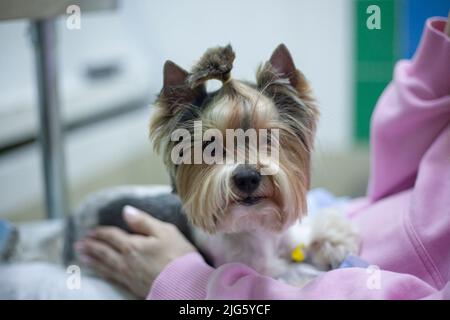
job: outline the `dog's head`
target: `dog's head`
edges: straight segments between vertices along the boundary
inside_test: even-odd
[[[295,222],[306,210],[306,196],[310,178],[310,156],[313,146],[314,135],[318,113],[306,79],[296,67],[288,50],[284,45],[279,45],[273,53],[270,60],[260,66],[256,75],[256,83],[235,80],[229,76],[235,56],[231,46],[210,48],[189,73],[168,60],[164,67],[164,84],[156,103],[156,109],[150,124],[150,134],[156,150],[162,153],[176,191],[182,199],[185,211],[193,224],[208,232],[224,232],[228,233],[260,230],[278,232]],[[222,88],[213,92],[206,92],[205,81],[215,79],[222,81]]]

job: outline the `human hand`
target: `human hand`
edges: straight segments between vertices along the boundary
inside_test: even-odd
[[[75,248],[80,254],[81,260],[105,278],[123,286],[140,298],[146,297],[154,280],[171,261],[190,252],[196,251],[195,247],[189,242],[173,224],[163,222],[131,206],[125,206],[124,211],[124,219],[136,234],[129,234],[119,228],[106,226],[98,227],[90,232],[86,238],[76,243]]]

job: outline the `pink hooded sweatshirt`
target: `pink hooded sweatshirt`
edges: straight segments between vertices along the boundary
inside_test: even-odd
[[[207,265],[198,253],[190,253],[171,262],[154,282],[149,294],[148,299],[424,299],[450,299],[450,38],[444,34],[445,18],[432,18],[427,21],[419,48],[411,61],[400,61],[396,66],[393,81],[387,88],[380,98],[372,118],[371,144],[372,148],[372,166],[367,198],[353,201],[348,210],[348,215],[359,229],[363,239],[360,257],[379,268],[345,268],[332,270],[311,281],[303,288],[293,287],[263,275],[240,263],[229,263],[215,269]]]

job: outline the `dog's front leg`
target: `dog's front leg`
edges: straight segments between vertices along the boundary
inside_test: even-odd
[[[342,212],[334,208],[327,208],[308,217],[305,221],[303,227],[308,229],[308,238],[305,244],[305,251],[310,262],[315,266],[322,270],[329,270],[337,268],[349,254],[357,255],[359,250],[360,239],[355,229],[350,220],[346,218]]]

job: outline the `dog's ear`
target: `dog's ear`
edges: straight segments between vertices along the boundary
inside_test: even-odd
[[[169,60],[167,60],[164,65],[163,70],[163,88],[176,87],[183,86],[188,76],[188,72],[173,62]]]
[[[271,56],[270,60],[260,66],[256,74],[257,86],[260,91],[265,94],[273,100],[276,107],[280,110],[280,114],[283,120],[291,124],[298,134],[306,150],[312,150],[313,140],[318,112],[308,81],[302,73],[296,68],[291,55],[284,44],[280,44],[275,50]]]
[[[291,85],[295,87],[297,83],[296,70],[297,72],[294,62],[290,53],[286,46],[284,44],[280,44],[273,52],[269,61],[273,69],[277,75],[282,78],[286,78],[290,80]]]
[[[163,86],[157,103],[164,104],[173,114],[185,105],[189,105],[194,104],[197,99],[205,92],[205,88],[201,85],[195,88],[188,87],[187,80],[189,74],[188,72],[173,62],[169,60],[165,62],[163,72]]]
[[[297,94],[302,98],[309,98],[310,90],[308,82],[302,72],[297,69],[290,53],[286,46],[284,44],[280,44],[273,52],[269,61],[259,67],[256,77],[258,88],[261,90],[267,90],[274,89],[281,86],[289,85],[296,90]]]

